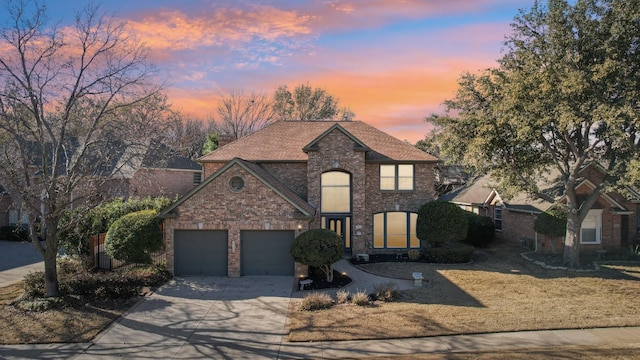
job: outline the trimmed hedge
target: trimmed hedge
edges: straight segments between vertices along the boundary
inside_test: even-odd
[[[150,253],[160,250],[162,247],[162,234],[160,224],[160,219],[156,218],[157,212],[154,210],[144,210],[125,215],[114,222],[109,229],[106,235],[105,242],[105,249],[108,255],[115,259],[129,263],[150,264],[152,260]]]
[[[482,216],[471,212],[465,211],[468,223],[468,233],[465,242],[475,246],[483,247],[489,245],[494,240],[495,234],[495,229],[494,224],[491,218],[486,216]]]
[[[459,243],[449,243],[442,247],[425,249],[423,254],[425,262],[442,263],[466,263],[472,260],[474,249],[472,246],[466,245]]]
[[[465,211],[453,203],[440,201],[433,201],[425,204],[418,210],[417,227],[417,235],[423,245],[428,245],[431,247],[440,247],[448,242],[464,240],[467,236],[468,226],[467,218],[465,215]]]

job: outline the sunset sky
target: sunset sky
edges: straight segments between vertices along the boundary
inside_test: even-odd
[[[102,10],[126,21],[129,27],[150,49],[151,60],[162,72],[168,83],[167,91],[171,103],[183,112],[201,118],[212,115],[218,98],[233,91],[272,93],[281,84],[292,88],[301,83],[324,88],[356,113],[355,119],[364,121],[401,139],[413,142],[422,139],[429,129],[423,118],[434,112],[442,112],[441,102],[454,95],[458,78],[463,71],[475,72],[493,66],[502,53],[504,36],[510,32],[509,25],[519,9],[532,7],[534,0],[311,0],[266,1],[164,0],[111,0],[102,2]],[[80,9],[85,1],[50,1],[45,1],[52,19],[63,26],[71,23],[73,11]]]

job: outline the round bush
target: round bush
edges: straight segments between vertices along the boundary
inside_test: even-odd
[[[468,233],[465,241],[470,244],[477,246],[486,246],[493,241],[495,234],[495,229],[494,224],[491,218],[486,216],[482,216],[474,213],[465,211],[468,223]]]
[[[113,222],[107,233],[105,241],[105,248],[107,252],[112,258],[130,263],[151,263],[150,253],[160,250],[162,246],[162,235],[160,227],[160,221],[156,216],[157,212],[154,210],[144,210],[125,215]]]
[[[325,273],[329,282],[333,281],[333,273],[332,264],[342,258],[344,251],[342,238],[338,234],[333,231],[325,229],[313,229],[305,232],[298,236],[294,241],[291,247],[291,255],[296,262],[319,268]]]
[[[433,247],[439,247],[448,242],[464,240],[467,236],[468,224],[464,210],[452,203],[440,201],[433,201],[425,204],[418,210],[417,227],[417,237],[421,240],[423,244],[427,244]]]

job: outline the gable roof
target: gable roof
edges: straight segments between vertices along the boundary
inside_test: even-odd
[[[262,129],[228,144],[198,159],[202,162],[225,162],[237,157],[249,161],[307,161],[308,157],[304,150],[314,145],[331,131],[338,129],[353,140],[362,151],[366,151],[365,159],[372,162],[399,161],[424,162],[436,163],[439,159],[418,149],[413,146],[361,121],[278,121]]]
[[[503,198],[495,188],[495,183],[490,177],[490,175],[484,175],[475,179],[469,184],[452,192],[440,196],[439,200],[465,205],[486,206],[497,202],[501,203],[504,208],[514,211],[533,213],[539,213],[548,209],[553,204],[542,199],[532,197],[524,192],[519,192],[509,199]],[[541,179],[538,185],[544,191],[551,191],[553,188],[552,174],[549,178]]]
[[[196,187],[186,194],[173,204],[159,213],[158,217],[163,218],[167,218],[175,216],[171,212],[222,174],[234,165],[238,165],[251,174],[289,203],[301,213],[303,217],[312,217],[315,213],[315,208],[301,198],[293,191],[274,177],[260,166],[243,160],[239,158],[234,158]]]
[[[476,179],[470,184],[447,194],[443,194],[439,199],[443,201],[448,201],[459,204],[484,206],[498,202],[502,203],[505,208],[514,211],[533,213],[539,213],[548,210],[554,203],[532,196],[523,191],[517,193],[508,199],[501,196],[492,182],[488,174]],[[564,188],[558,185],[559,172],[554,171],[540,178],[537,185],[540,190],[555,199],[555,203],[564,201]],[[600,197],[609,203],[615,212],[626,212],[628,209],[606,193],[601,193]],[[580,182],[576,185],[576,189],[580,188],[585,186],[592,190],[596,188],[596,184],[586,178],[582,178]],[[580,169],[581,173],[588,167],[593,166],[604,174],[606,170],[596,162],[590,162]],[[637,194],[636,190],[630,187],[626,187],[633,197]]]
[[[493,190],[493,186],[491,184],[489,176],[482,176],[473,179],[468,184],[453,191],[444,194],[439,197],[439,200],[443,201],[447,201],[459,204],[477,205],[481,205],[485,203],[489,193]]]

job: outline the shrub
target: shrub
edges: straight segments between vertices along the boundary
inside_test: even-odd
[[[471,261],[474,252],[474,248],[470,246],[458,243],[450,243],[445,246],[438,248],[430,248],[425,250],[424,255],[426,261],[436,263],[465,263]]]
[[[566,233],[567,215],[564,209],[560,208],[554,207],[538,215],[535,220],[534,225],[534,230],[538,233],[554,237],[563,237]]]
[[[344,250],[342,238],[335,232],[327,229],[313,229],[300,234],[294,241],[291,247],[291,255],[296,262],[314,267],[320,268],[326,276],[328,282],[333,282],[333,269],[332,264],[341,259],[344,253]]]
[[[440,201],[433,201],[425,204],[419,209],[416,228],[418,238],[423,241],[424,245],[430,245],[430,247],[440,247],[447,242],[464,240],[467,235],[468,225],[464,210],[452,203]]]
[[[351,295],[349,291],[347,290],[338,290],[336,294],[336,300],[338,304],[343,304],[349,302]]]
[[[380,284],[374,286],[374,295],[376,300],[387,302],[391,302],[397,300],[398,296],[397,285],[391,282]]]
[[[363,291],[359,291],[352,295],[351,302],[356,305],[361,306],[366,306],[370,304],[370,299],[368,294],[367,294]]]
[[[311,293],[306,296],[301,302],[298,307],[298,311],[314,311],[318,310],[327,309],[333,306],[333,300],[328,294],[324,293]]]
[[[417,250],[413,249],[415,250],[409,250],[408,253],[408,257],[409,259],[414,261],[419,260],[422,256],[422,254],[420,250]]]
[[[105,241],[105,248],[107,253],[113,258],[130,263],[143,263],[148,264],[152,262],[150,253],[162,249],[162,235],[160,225],[160,221],[156,216],[157,212],[154,210],[144,210],[137,212],[131,213],[124,216],[114,222],[107,233]]]
[[[112,299],[121,298],[128,298],[138,295],[145,284],[142,278],[136,276],[125,272],[111,272],[105,273],[99,272],[97,273],[81,273],[68,280],[68,286],[72,294],[88,297],[95,297]]]
[[[44,271],[37,271],[27,274],[23,279],[23,293],[22,298],[31,299],[42,297],[45,295],[45,291],[44,286],[45,283],[44,278]]]
[[[90,209],[84,208],[78,208],[64,212],[61,219],[60,228],[68,228],[69,230],[62,232],[59,239],[60,246],[64,247],[66,252],[71,255],[89,256],[89,237],[95,234],[106,233],[111,225],[118,219],[127,214],[143,210],[154,210],[159,211],[170,205],[174,201],[165,197],[145,198],[131,198],[126,201],[120,198],[99,205]]]
[[[471,212],[465,211],[465,214],[467,218],[468,226],[468,233],[465,242],[477,246],[486,246],[493,241],[495,234],[495,229],[494,224],[491,218],[486,216],[482,216]]]
[[[4,226],[0,227],[0,240],[17,241],[29,241],[29,231],[22,227],[13,225]]]

